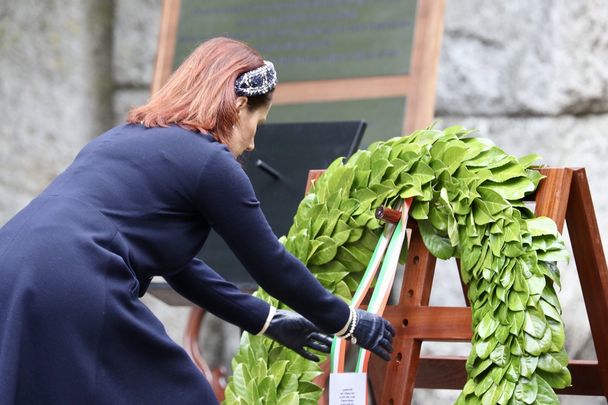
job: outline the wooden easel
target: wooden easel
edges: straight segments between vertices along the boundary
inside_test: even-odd
[[[425,247],[417,227],[412,223],[412,234],[399,303],[387,308],[384,315],[398,330],[394,343],[393,359],[388,363],[374,359],[370,366],[371,385],[377,404],[410,404],[414,388],[451,389],[462,389],[466,381],[465,362],[467,358],[442,356],[420,357],[422,341],[470,341],[472,336],[471,311],[469,307],[434,307],[428,306],[436,260]],[[536,215],[548,216],[554,220],[561,232],[567,220],[575,260],[587,311],[598,361],[571,360],[569,366],[572,376],[572,386],[563,390],[557,390],[558,394],[608,396],[608,272],[585,170],[568,168],[552,168],[540,170],[547,177],[542,182],[536,194]]]

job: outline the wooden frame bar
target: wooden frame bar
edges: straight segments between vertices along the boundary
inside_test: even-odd
[[[387,308],[383,315],[393,325],[401,325],[400,337],[409,338],[415,338],[427,341],[470,341],[472,337],[471,314],[471,309],[468,307],[448,307],[426,306],[394,305]],[[427,320],[433,320],[433,322],[427,322]]]
[[[458,356],[449,357],[429,356],[424,356],[420,358],[418,373],[416,377],[416,388],[429,389],[449,389],[460,390],[466,382],[466,375],[465,368],[466,358]],[[573,395],[603,396],[599,369],[596,361],[580,360],[572,360],[568,367],[572,376],[572,386],[565,389],[556,390],[556,394]]]
[[[359,99],[366,99],[387,98],[405,96],[410,93],[411,83],[411,76],[404,75],[400,76],[384,76],[326,80],[279,83],[273,97],[273,103],[277,105],[319,102],[340,101]]]
[[[162,10],[159,34],[157,52],[151,88],[151,94],[155,93],[164,84],[171,74],[178,29],[180,8],[181,3],[180,0],[163,0],[162,5]]]
[[[445,10],[445,0],[419,0],[418,4],[410,73],[412,80],[411,92],[408,96],[407,100],[403,130],[403,134],[408,134],[417,129],[425,128],[432,123],[434,115],[436,81],[443,31],[443,17]]]
[[[603,389],[603,394],[608,400],[608,270],[601,240],[585,169],[574,169],[572,185],[568,202],[569,207],[566,216],[573,252],[580,281],[597,357],[599,380]]]

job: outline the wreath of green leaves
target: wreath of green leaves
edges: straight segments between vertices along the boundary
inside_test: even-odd
[[[417,220],[425,245],[439,259],[460,258],[462,279],[468,286],[468,297],[471,303],[473,328],[472,349],[466,363],[468,380],[456,402],[460,404],[549,404],[560,403],[553,389],[569,386],[571,379],[567,366],[561,310],[554,286],[559,284],[559,272],[555,262],[568,259],[568,253],[553,221],[545,217],[535,217],[522,201],[525,195],[533,192],[543,176],[530,166],[540,157],[530,155],[517,159],[483,138],[468,137],[469,132],[461,127],[451,127],[442,131],[434,129],[421,130],[410,135],[372,144],[367,150],[358,151],[347,161],[335,160],[300,204],[289,234],[281,239],[287,249],[305,264],[328,290],[348,301],[356,288],[379,237],[383,226],[374,218],[374,208],[404,198],[415,197],[410,215]],[[297,404],[312,405],[317,403],[322,390],[311,381],[321,373],[319,366],[266,338],[244,333],[240,349],[233,361],[233,373],[225,392],[227,404]],[[276,306],[283,306],[260,289],[256,294]]]

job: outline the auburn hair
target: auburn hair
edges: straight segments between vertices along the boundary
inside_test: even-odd
[[[131,109],[126,120],[133,124],[142,124],[148,127],[165,127],[171,124],[175,124],[190,130],[211,133],[219,142],[226,143],[230,139],[233,125],[237,122],[238,114],[236,103],[235,82],[238,76],[263,65],[264,61],[258,52],[242,42],[224,37],[218,37],[209,40],[198,46],[175,71],[161,88],[151,96],[147,104]],[[248,107],[254,109],[270,102],[272,96],[272,92],[264,95],[248,98]]]

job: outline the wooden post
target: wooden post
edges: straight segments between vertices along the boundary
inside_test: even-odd
[[[163,0],[162,7],[162,11],[159,35],[156,59],[150,93],[153,94],[166,82],[173,70],[173,62],[179,21],[180,5],[180,0]]]
[[[573,175],[573,179],[566,216],[574,256],[589,320],[591,332],[598,360],[597,371],[603,391],[603,395],[608,399],[608,271],[602,245],[585,169],[575,169]]]
[[[407,134],[419,129],[428,127],[432,123],[434,115],[436,81],[443,31],[443,18],[445,7],[445,0],[418,0],[416,23],[413,41],[413,48],[410,74],[413,80],[408,95],[403,128],[403,133]]]

